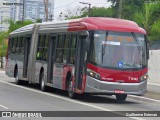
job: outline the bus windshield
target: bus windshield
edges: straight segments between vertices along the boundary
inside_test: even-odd
[[[118,32],[108,31],[110,32],[104,31],[94,31],[94,40],[92,41],[91,48],[91,52],[90,61],[97,65],[99,65],[103,67],[107,67],[117,69],[141,69],[141,68],[146,66],[147,65],[146,50],[146,46],[145,35],[137,33],[122,32]]]

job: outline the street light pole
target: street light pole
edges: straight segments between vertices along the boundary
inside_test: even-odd
[[[122,0],[119,0],[119,12],[118,10],[119,14],[118,12],[118,18],[121,18],[122,14]]]
[[[24,12],[25,0],[23,0],[23,9],[22,22],[22,28],[24,24]]]
[[[88,16],[90,16],[91,6],[91,4],[89,3],[84,2],[80,2],[78,3],[85,4],[89,5],[88,12]]]

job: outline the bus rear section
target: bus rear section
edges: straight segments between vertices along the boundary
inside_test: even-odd
[[[146,38],[144,33],[123,32],[107,31],[94,31],[93,36],[93,41],[91,41],[91,43],[88,61],[87,67],[87,71],[85,88],[85,92],[87,93],[116,95],[117,100],[122,101],[126,100],[127,94],[139,95],[143,95],[146,93],[147,89],[147,80],[148,76],[147,74],[148,70],[147,65],[148,56],[147,53]]]

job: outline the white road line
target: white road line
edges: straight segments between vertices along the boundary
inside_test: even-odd
[[[63,97],[56,95],[44,92],[32,89],[21,86],[20,86],[10,83],[3,81],[0,80],[1,83],[3,83],[13,86],[27,90],[31,91],[45,95],[51,96],[54,97],[67,101],[80,104],[86,106],[101,110],[102,111],[113,111],[113,113],[115,113],[121,115],[121,113],[114,112],[113,110],[108,109],[96,106],[89,103],[85,103],[78,101],[68,98]],[[137,120],[144,120],[142,118],[134,117],[127,117],[130,118]]]
[[[142,99],[149,100],[155,102],[159,102],[160,104],[160,100],[153,99],[145,97],[139,96],[129,95],[129,96]]]
[[[3,105],[0,105],[0,107],[4,108],[5,109],[9,109],[9,108]]]
[[[46,95],[54,97],[65,100],[71,102],[77,103],[87,106],[95,108],[100,110],[107,111],[111,111],[111,110],[103,108],[96,106],[86,103],[85,103],[78,101],[68,98],[62,97],[57,95],[44,92],[38,90],[32,89],[17,85],[3,81],[0,80],[1,83],[3,83],[13,86],[27,90],[35,92]]]

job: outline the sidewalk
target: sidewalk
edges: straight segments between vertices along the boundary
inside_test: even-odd
[[[147,94],[146,92],[145,97],[151,98],[154,99],[160,100],[160,84],[150,83],[148,83],[147,88]]]

